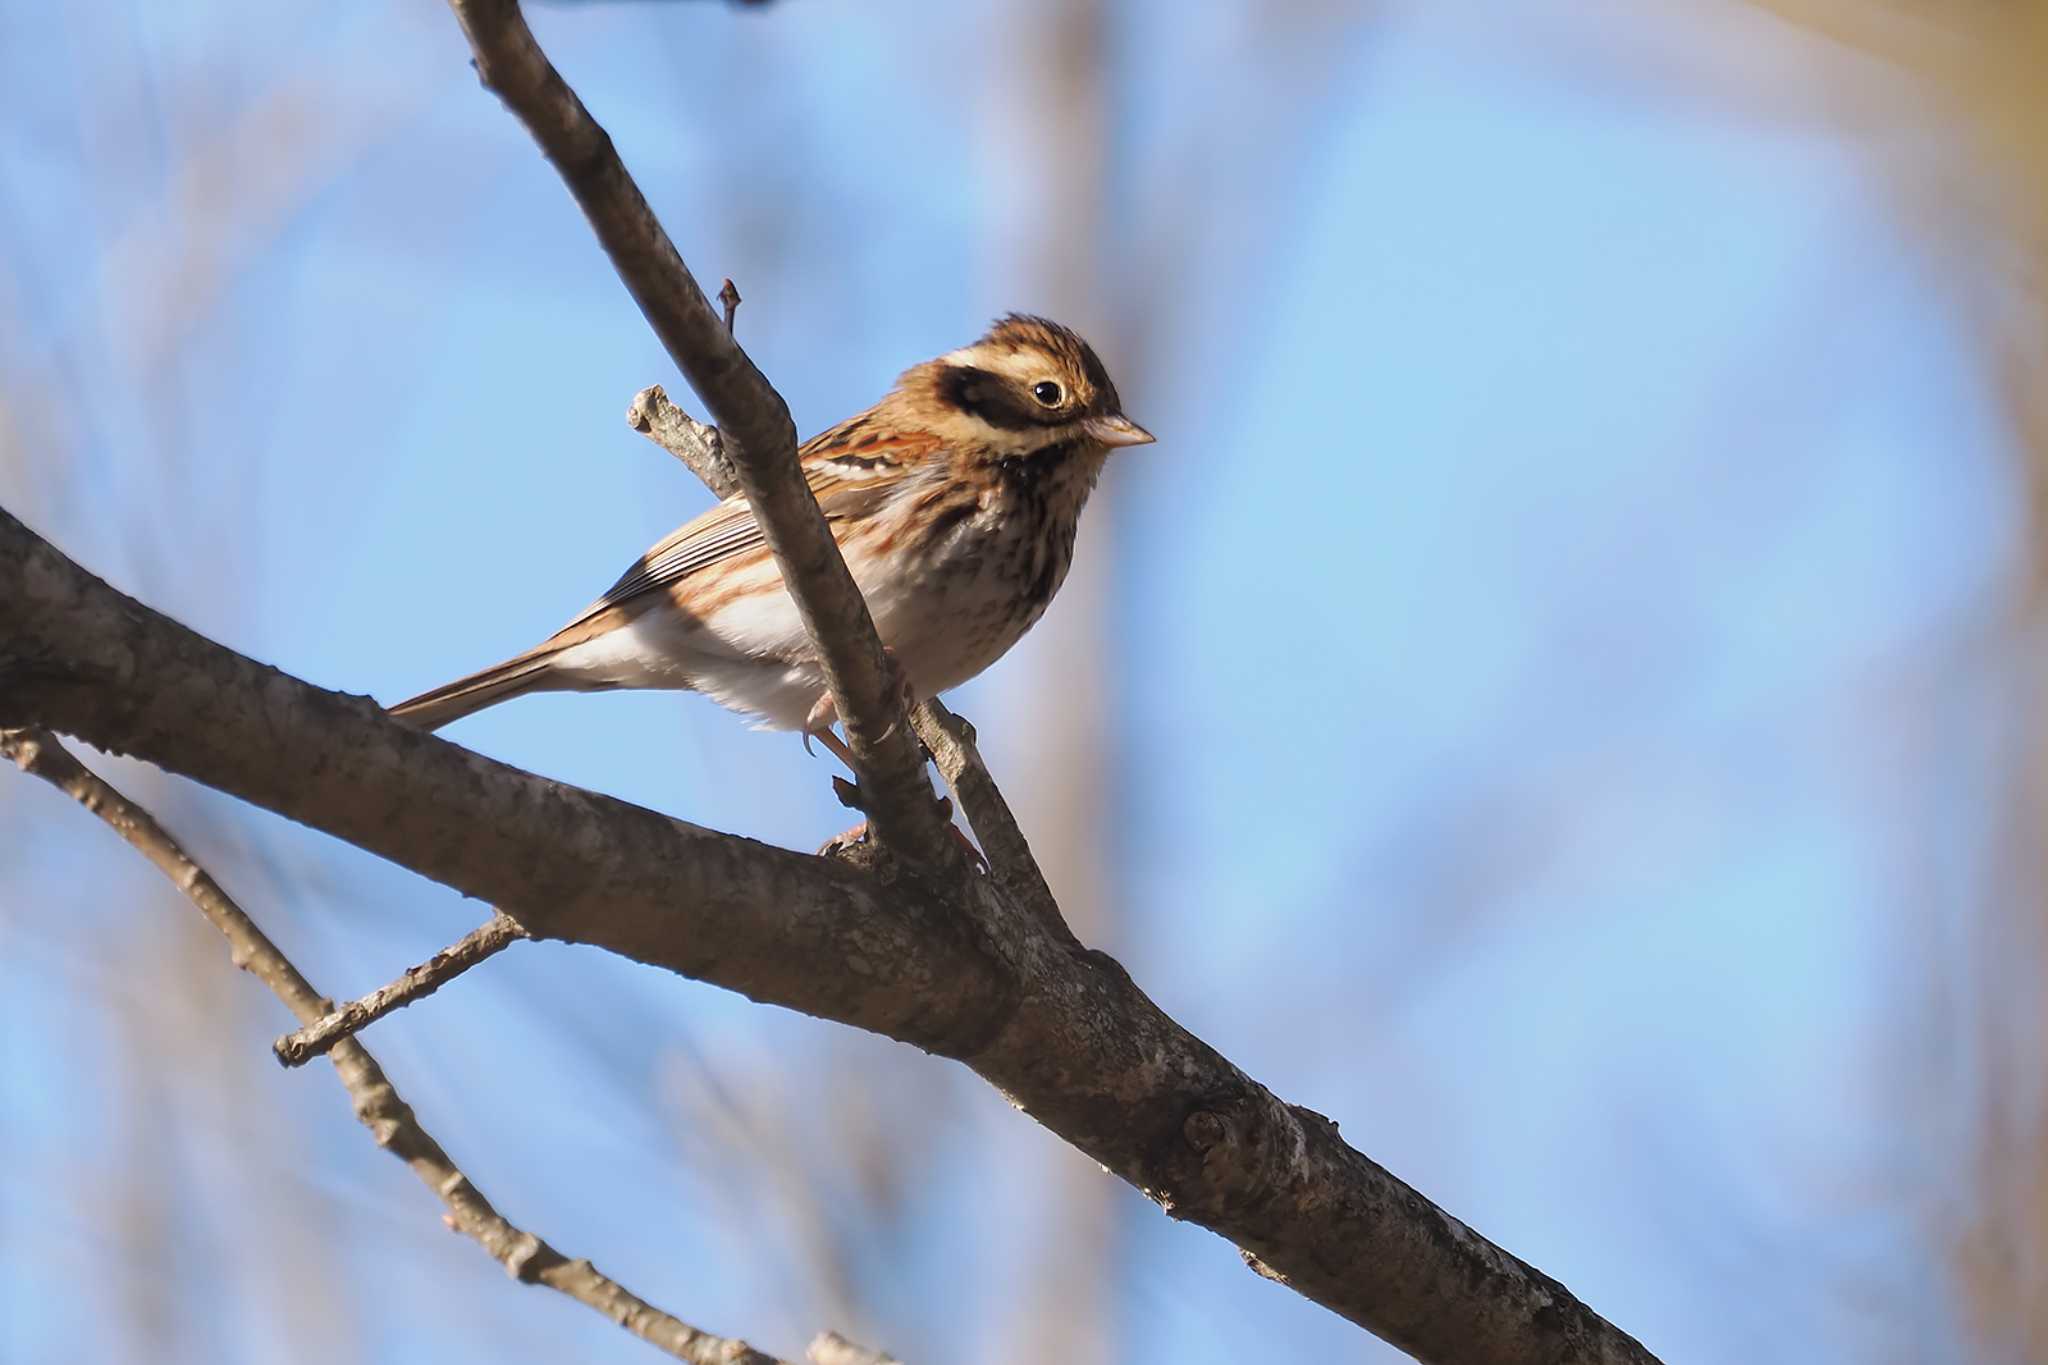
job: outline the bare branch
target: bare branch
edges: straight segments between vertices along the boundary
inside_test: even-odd
[[[651,386],[636,393],[627,413],[628,424],[679,459],[722,500],[740,491],[738,476],[726,451],[722,435],[717,428],[700,423],[670,401],[661,385]]]
[[[868,1027],[927,1046],[969,1041],[993,1027],[1013,986],[957,910],[903,895],[850,867],[681,822],[630,804],[524,773],[393,721],[371,699],[320,690],[222,648],[99,582],[0,510],[0,724],[40,724],[152,762],[327,831],[501,909],[535,937],[588,943],[778,1004]]]
[[[721,428],[740,481],[815,647],[857,766],[874,831],[885,846],[925,866],[951,866],[958,854],[934,808],[917,743],[904,719],[895,667],[883,651],[864,600],[849,573],[796,460],[796,435],[786,404],[724,328],[600,126],[541,51],[514,0],[449,0],[471,46],[480,78],[522,122],[558,170],[653,330]]]
[[[101,583],[0,511],[0,724],[42,724],[156,763],[355,843],[500,908],[534,935],[583,942],[962,1060],[1044,1125],[1180,1217],[1222,1233],[1292,1287],[1428,1362],[1651,1362],[1654,1357],[1551,1279],[1474,1232],[1342,1141],[1328,1119],[1284,1103],[1161,1012],[1111,958],[1051,932],[1041,916],[1009,902],[997,878],[962,874],[946,881],[869,871],[724,835],[512,769],[392,721],[371,701],[323,691],[222,648]]]
[[[282,1065],[291,1068],[328,1053],[336,1044],[392,1012],[434,993],[449,981],[528,935],[516,922],[499,912],[490,920],[426,962],[409,969],[396,980],[273,1042],[273,1051]]]
[[[544,1285],[592,1308],[665,1353],[696,1365],[788,1365],[739,1341],[708,1334],[651,1305],[601,1273],[587,1259],[569,1259],[542,1239],[508,1223],[424,1128],[369,1052],[353,1039],[342,1038],[333,1047],[332,1062],[359,1118],[379,1146],[401,1159],[448,1208],[448,1223],[474,1240],[519,1282]],[[35,729],[0,730],[0,755],[71,795],[163,871],[228,941],[233,964],[257,977],[302,1021],[318,1020],[331,1007],[257,925],[153,817],[83,766],[51,734]]]
[[[919,736],[968,819],[983,849],[991,874],[1012,901],[1037,917],[1048,933],[1073,941],[1073,936],[1017,822],[975,746],[975,733],[971,724],[932,699],[913,709],[912,720]]]

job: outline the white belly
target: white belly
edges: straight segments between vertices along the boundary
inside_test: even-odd
[[[749,576],[765,591],[737,594],[702,621],[687,616],[665,600],[618,629],[562,651],[552,671],[572,688],[684,688],[703,692],[727,708],[755,717],[764,728],[801,730],[827,690],[798,615],[770,560]],[[933,697],[978,675],[1009,650],[1037,619],[1067,570],[1072,533],[1048,543],[1012,541],[977,518],[932,558],[917,564],[859,556],[856,544],[852,568],[880,634],[918,697]],[[1026,583],[1046,588],[1041,594],[1023,591]]]

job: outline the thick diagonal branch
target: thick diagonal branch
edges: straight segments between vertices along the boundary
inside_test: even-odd
[[[581,1302],[673,1357],[699,1365],[788,1365],[740,1341],[707,1334],[646,1302],[600,1272],[587,1259],[569,1259],[544,1240],[506,1221],[418,1120],[371,1054],[357,1041],[343,1038],[332,1049],[331,1060],[360,1120],[381,1147],[398,1157],[447,1206],[449,1220],[522,1282],[544,1285]],[[80,764],[52,735],[35,729],[0,730],[0,754],[72,796],[157,866],[181,890],[228,941],[232,963],[256,976],[304,1023],[326,1014],[329,1004],[220,885],[186,854],[177,841],[148,813]]]
[[[1285,1104],[1159,1010],[1112,960],[1053,932],[991,877],[894,880],[707,830],[512,769],[392,721],[370,700],[323,691],[222,648],[104,585],[0,511],[0,726],[41,724],[156,763],[336,835],[503,909],[536,936],[573,939],[962,1060],[1047,1127],[1181,1217],[1227,1236],[1271,1275],[1426,1361],[1511,1365],[1652,1361],[1646,1351],[1551,1279],[1480,1236],[1345,1143],[1327,1119]]]
[[[724,433],[727,453],[814,644],[860,773],[868,816],[881,841],[925,864],[942,865],[953,853],[933,803],[916,741],[904,719],[894,666],[885,656],[863,598],[846,567],[796,459],[796,434],[786,404],[731,336],[621,162],[611,140],[541,51],[514,0],[449,0],[472,48],[480,78],[516,114],[560,173],[647,321]]]
[[[927,901],[897,898],[851,868],[681,822],[618,800],[534,777],[393,722],[372,699],[319,690],[222,648],[98,582],[0,510],[0,724],[44,724],[115,752],[129,752],[341,837],[504,910],[532,935],[589,943],[805,1012],[888,1021],[883,1031],[927,1044],[973,1034],[1001,1012],[1009,988],[970,924]]]

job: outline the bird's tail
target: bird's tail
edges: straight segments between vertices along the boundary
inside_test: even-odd
[[[391,717],[425,730],[435,730],[477,711],[527,692],[557,690],[572,685],[549,675],[558,648],[546,645],[421,694],[388,708]]]

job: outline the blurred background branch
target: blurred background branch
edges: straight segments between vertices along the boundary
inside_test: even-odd
[[[1840,127],[1883,171],[1901,220],[1924,239],[1951,276],[1983,350],[2031,492],[2024,553],[2031,568],[2026,591],[2014,595],[2011,621],[1989,644],[2014,650],[2024,681],[2013,751],[2031,756],[2007,779],[1999,917],[1986,924],[1971,968],[1982,1013],[1974,1024],[1987,1081],[1975,1098],[1972,1196],[1930,1221],[1930,1235],[1950,1250],[1971,1333],[1987,1359],[2038,1359],[2048,1352],[2048,1114],[2039,1077],[2047,1054],[2048,927],[2041,888],[2048,887],[2048,712],[2038,663],[2048,642],[2048,303],[2048,30],[2048,6],[2035,2],[1938,5],[1915,0],[1757,0],[1761,8],[1868,57],[1861,67],[1839,62],[1830,73]]]
[[[588,1260],[567,1258],[539,1237],[506,1221],[419,1122],[370,1053],[352,1039],[340,1039],[330,1051],[336,1074],[349,1093],[356,1114],[378,1145],[401,1160],[447,1205],[449,1225],[472,1238],[520,1283],[545,1285],[593,1309],[670,1356],[700,1365],[786,1365],[736,1340],[709,1335],[654,1307],[595,1269]],[[302,1022],[313,1023],[332,1008],[247,914],[154,818],[85,768],[47,731],[0,729],[0,756],[67,793],[143,854],[184,893],[229,943],[231,961],[266,985]]]

